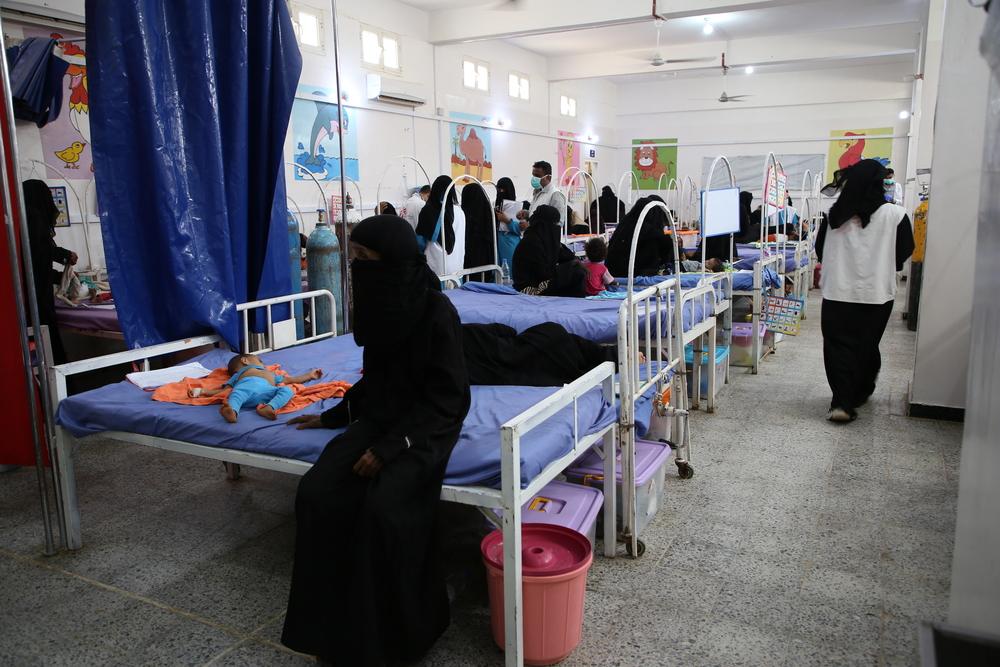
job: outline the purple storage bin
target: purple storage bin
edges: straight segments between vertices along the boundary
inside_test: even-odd
[[[636,440],[636,451],[637,525],[637,532],[641,532],[655,514],[664,485],[665,468],[664,464],[670,456],[671,450],[669,446],[660,442]],[[599,454],[592,450],[575,462],[566,472],[567,480],[585,486],[603,488],[604,463]],[[618,488],[616,503],[616,511],[620,519],[622,513],[621,478],[620,456],[616,465]]]
[[[593,547],[596,535],[596,521],[604,502],[602,489],[557,481],[553,481],[542,488],[540,492],[525,504],[522,509],[522,524],[539,523],[562,526],[576,531],[589,538]]]
[[[733,323],[732,328],[732,340],[734,345],[748,346],[752,345],[752,335],[753,327],[752,323]],[[759,323],[759,332],[762,339],[767,331],[767,326],[763,323]]]
[[[753,367],[753,339],[752,335],[753,329],[752,323],[741,323],[732,324],[732,340],[730,364],[734,366],[745,367]],[[766,326],[762,321],[759,325],[759,331],[761,339],[761,345],[760,349],[761,355],[766,348],[768,331]]]

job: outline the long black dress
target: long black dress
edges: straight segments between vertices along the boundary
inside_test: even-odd
[[[651,276],[659,274],[661,270],[672,271],[674,262],[674,252],[672,240],[664,232],[664,227],[669,223],[666,215],[661,209],[655,208],[647,215],[639,232],[639,241],[636,249],[635,276]],[[633,234],[638,224],[639,218],[644,208],[653,201],[663,202],[657,195],[639,198],[622,222],[615,230],[609,242],[606,266],[613,276],[623,278],[628,276],[628,268]]]
[[[55,300],[53,286],[60,283],[62,274],[52,268],[53,261],[66,265],[70,260],[70,251],[57,245],[54,238],[54,226],[59,212],[54,203],[50,189],[44,181],[33,179],[24,182],[23,187],[35,288],[35,295],[38,307],[40,323],[49,326],[49,337],[55,363],[63,363],[67,360],[56,323]]]
[[[616,347],[602,346],[570,333],[558,323],[543,323],[527,329],[519,334],[512,328],[502,324],[462,324],[463,345],[470,383],[476,385],[559,386],[573,381],[605,361],[616,361]]]
[[[364,345],[364,375],[337,406],[322,414],[323,426],[348,429],[332,440],[300,483],[296,500],[297,534],[294,570],[282,641],[288,647],[343,665],[380,665],[393,661],[417,659],[425,653],[450,623],[446,588],[434,552],[433,538],[445,469],[471,402],[458,314],[445,296],[427,286],[397,285],[400,273],[391,274],[375,289],[365,286],[358,259],[354,261],[357,340]],[[352,467],[370,449],[384,465],[372,479],[355,474]],[[388,299],[372,306],[373,292],[396,289]],[[403,327],[383,330],[363,326],[366,320]],[[404,227],[416,256],[416,239],[407,222],[396,218]]]
[[[512,264],[513,287],[520,292],[531,295],[581,297],[586,296],[585,282],[587,273],[574,254],[561,243],[561,230],[558,211],[551,206],[543,205],[538,208],[529,220],[529,225],[515,251]]]

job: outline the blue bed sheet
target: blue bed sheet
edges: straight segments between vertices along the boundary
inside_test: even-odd
[[[738,244],[737,248],[740,259],[734,264],[734,268],[739,269],[752,269],[755,262],[761,258],[761,249],[752,245],[746,244]],[[793,247],[787,247],[783,249],[784,257],[784,269],[785,273],[792,273],[795,269],[795,251]],[[809,255],[804,255],[799,262],[799,267],[808,265],[809,261]],[[779,247],[770,247],[771,254],[776,254],[783,250]]]
[[[560,297],[544,297],[524,295],[506,286],[472,282],[464,284],[461,288],[445,292],[457,309],[463,323],[501,323],[520,331],[545,322],[559,323],[570,332],[597,343],[612,344],[617,342],[618,316],[621,301],[616,299],[600,300]],[[683,326],[686,331],[714,314],[714,302],[709,302],[706,307],[699,298],[684,305]],[[664,328],[669,313],[663,312]]]
[[[737,291],[750,291],[753,287],[753,275],[752,270],[745,270],[732,271],[733,289]],[[634,282],[635,287],[641,288],[651,286],[670,279],[670,275],[663,276],[636,276]],[[682,273],[681,278],[681,285],[683,289],[690,289],[697,286],[703,274],[699,273]],[[772,269],[768,267],[764,270],[763,279],[766,286],[781,287],[781,277]],[[627,278],[615,278],[619,285],[623,286],[627,284]]]
[[[340,431],[326,430],[297,430],[284,424],[292,415],[280,415],[276,422],[267,421],[252,410],[243,411],[237,424],[227,424],[218,413],[218,406],[187,406],[153,401],[150,394],[125,381],[66,398],[58,405],[57,422],[77,437],[107,431],[123,431],[179,440],[209,446],[241,450],[314,463],[328,442]],[[473,386],[472,405],[448,465],[445,482],[449,484],[499,486],[501,480],[499,426],[553,393],[559,388]],[[324,371],[321,381],[340,380],[355,383],[360,377],[362,355],[350,335],[261,355],[266,364],[278,363],[289,373],[301,373],[319,365]],[[522,486],[526,486],[546,465],[571,450],[574,419],[571,405],[521,439]],[[605,402],[599,389],[593,389],[579,400],[579,432],[592,434],[618,419],[615,408]],[[228,351],[214,350],[194,359],[211,369],[224,366],[232,354]],[[327,399],[297,414],[318,413],[335,405],[340,399]],[[643,431],[648,424],[652,405],[647,402],[640,411]]]

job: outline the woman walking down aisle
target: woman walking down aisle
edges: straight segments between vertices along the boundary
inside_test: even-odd
[[[886,202],[884,184],[886,168],[876,160],[864,160],[835,173],[834,182],[824,188],[824,194],[830,196],[839,191],[839,197],[830,210],[829,219],[822,222],[817,238],[816,252],[823,265],[821,284],[823,299],[821,322],[824,342],[824,363],[833,398],[827,419],[838,422],[850,422],[857,418],[856,408],[865,403],[874,390],[881,363],[879,345],[891,314],[897,287],[896,276],[914,249],[912,230],[906,211],[900,206]]]
[[[419,252],[413,231],[401,217],[379,215],[361,222],[351,235],[355,341],[363,348],[364,375],[332,410],[290,420],[301,428],[343,428],[301,480],[296,497],[297,536],[291,589],[282,642],[292,649],[345,665],[380,665],[422,657],[449,624],[449,606],[444,582],[434,557],[433,537],[446,466],[471,402],[458,315]],[[402,387],[411,393],[402,404],[398,399]]]

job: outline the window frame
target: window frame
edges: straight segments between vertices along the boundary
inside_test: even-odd
[[[560,94],[560,115],[565,117],[576,118],[577,116],[577,102],[575,98],[565,94]]]
[[[461,69],[461,75],[462,85],[465,90],[472,91],[489,96],[491,93],[491,77],[492,75],[490,63],[479,59],[463,55]],[[476,86],[470,86],[466,83],[465,76],[465,69],[466,63],[470,63],[475,67],[476,75]],[[479,68],[485,68],[486,89],[479,87]]]
[[[524,73],[512,70],[508,72],[508,84],[507,88],[508,96],[511,99],[527,103],[531,102],[531,86],[530,77]],[[511,94],[511,78],[516,77],[518,81],[518,94],[516,95]],[[527,97],[521,96],[520,92],[525,85],[528,89],[528,93]]]
[[[326,46],[326,31],[327,13],[326,9],[293,0],[289,0],[288,7],[293,26],[296,42],[301,51],[323,56],[327,55]],[[299,12],[311,14],[317,19],[317,33],[319,41],[319,45],[306,44],[302,42],[300,33]]]
[[[361,24],[359,36],[360,54],[360,63],[362,68],[369,70],[391,75],[402,76],[403,70],[402,37],[398,34],[366,24]],[[369,62],[365,57],[364,46],[364,33],[370,33],[376,36],[379,50],[378,63]],[[396,58],[399,66],[395,68],[390,67],[385,64],[385,38],[392,40],[396,46]]]

